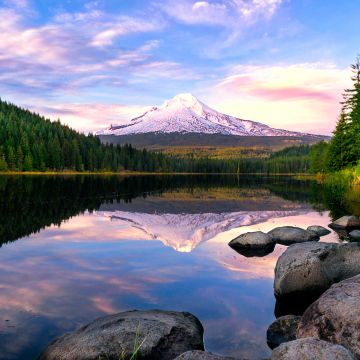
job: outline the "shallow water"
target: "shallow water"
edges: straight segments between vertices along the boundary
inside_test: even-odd
[[[267,231],[276,226],[291,225],[306,227],[313,224],[326,225],[342,210],[329,202],[321,187],[310,181],[301,181],[283,177],[207,177],[203,176],[144,177],[0,177],[0,232],[2,245],[0,251],[0,359],[35,359],[50,340],[59,335],[75,329],[97,317],[131,309],[167,309],[192,312],[200,319],[205,329],[205,343],[207,350],[250,359],[269,356],[270,352],[266,344],[266,329],[274,319],[273,273],[277,258],[284,250],[285,246],[276,246],[274,252],[264,257],[245,257],[235,252],[227,244],[231,239],[244,232],[258,230]],[[321,241],[339,241],[336,233],[324,237]]]

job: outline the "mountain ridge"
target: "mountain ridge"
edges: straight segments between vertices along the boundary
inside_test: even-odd
[[[173,133],[186,134],[194,133],[203,134],[215,134],[239,136],[275,136],[298,137],[304,136],[318,138],[325,138],[325,136],[291,131],[282,129],[273,128],[262,123],[243,119],[221,113],[213,109],[199,100],[190,93],[180,93],[171,99],[166,101],[159,107],[153,107],[141,115],[132,119],[124,124],[112,125],[109,128],[95,132],[95,135],[101,136],[112,135],[118,136],[153,133],[158,134],[169,134]]]

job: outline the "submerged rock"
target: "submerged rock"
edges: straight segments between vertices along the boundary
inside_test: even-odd
[[[272,238],[276,242],[280,244],[286,245],[290,245],[295,243],[304,242],[315,241],[319,241],[320,237],[316,232],[312,231],[305,230],[298,227],[288,226],[279,227],[275,228],[268,233]]]
[[[322,226],[316,225],[312,225],[307,228],[307,231],[311,231],[315,232],[319,237],[327,235],[331,233],[331,231]]]
[[[353,276],[360,274],[360,243],[348,243],[344,244],[330,243],[318,243],[309,242],[301,244],[295,244],[289,247],[278,259],[275,269],[274,290],[277,297],[291,296],[307,293],[313,293],[319,295],[329,288],[332,284]]]
[[[342,345],[349,349],[360,359],[360,275],[358,275],[333,285],[314,303],[305,312],[300,322],[297,332],[297,337],[300,338],[312,336],[318,338]]]
[[[349,350],[342,346],[334,344],[321,340],[309,337],[309,338],[300,339],[288,342],[282,344],[272,352],[270,360],[356,360],[356,358]]]
[[[241,359],[236,359],[232,357],[228,357],[215,354],[209,352],[201,351],[197,351],[188,351],[175,358],[174,360],[239,360]]]
[[[203,328],[199,320],[190,313],[169,311],[151,310],[147,311],[129,311],[100,318],[72,333],[66,334],[56,339],[44,350],[39,359],[44,360],[79,360],[120,359],[124,353],[124,359],[129,360],[132,356],[135,338],[141,344],[137,356],[137,360],[169,360],[189,350],[203,350]]]
[[[272,323],[269,327],[266,334],[267,338],[267,342],[270,348],[273,349],[277,347],[282,343],[294,340],[296,339],[296,334],[297,328],[301,318],[300,316],[288,315],[279,318]]]
[[[349,235],[349,236],[351,240],[360,241],[360,230],[354,230],[350,232]]]
[[[267,255],[273,251],[275,247],[275,243],[270,235],[267,234],[260,231],[250,232],[241,235],[237,237],[229,242],[229,246],[242,255],[248,257],[257,256],[261,257]]]
[[[332,223],[328,226],[333,229],[348,229],[359,228],[360,230],[360,218],[356,216],[343,216]]]

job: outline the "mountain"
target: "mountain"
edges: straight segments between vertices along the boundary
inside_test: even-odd
[[[280,129],[273,128],[261,123],[237,118],[229,115],[223,114],[211,108],[200,101],[196,97],[189,93],[182,93],[167,101],[161,106],[152,108],[140,116],[120,125],[112,125],[107,129],[95,132],[98,136],[113,135],[118,136],[153,133],[160,134],[169,134],[173,133],[188,134],[215,134],[239,136],[269,136],[302,137],[321,138],[321,136],[296,132]]]

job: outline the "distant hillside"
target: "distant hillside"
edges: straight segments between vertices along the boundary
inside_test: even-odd
[[[320,141],[329,139],[329,137],[299,136],[241,136],[217,134],[187,133],[188,134],[172,133],[143,133],[145,134],[122,135],[123,136],[109,135],[99,135],[101,142],[123,145],[130,144],[137,148],[144,148],[154,151],[161,151],[169,155],[187,156],[193,153],[198,157],[224,158],[225,159],[243,157],[262,157],[267,156],[274,152],[290,146],[307,144],[311,145]]]

